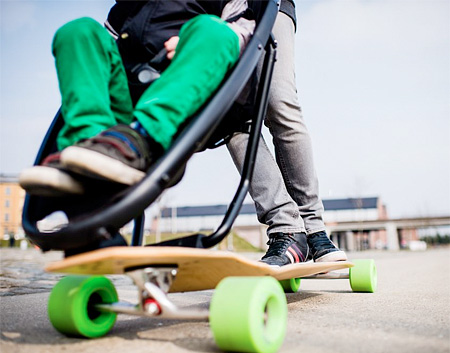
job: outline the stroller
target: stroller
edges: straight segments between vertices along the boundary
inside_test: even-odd
[[[227,236],[238,214],[248,190],[255,162],[274,64],[276,59],[276,42],[270,33],[278,11],[276,0],[256,1],[264,7],[254,35],[240,59],[215,94],[183,128],[168,151],[150,168],[142,181],[125,189],[85,196],[54,198],[27,195],[23,215],[23,227],[30,241],[45,251],[62,250],[68,255],[87,252],[52,264],[46,269],[50,272],[76,273],[76,276],[67,276],[56,284],[49,296],[48,312],[51,323],[59,331],[70,336],[99,337],[105,335],[113,326],[118,313],[148,317],[197,320],[209,320],[216,344],[225,351],[274,353],[283,343],[287,322],[287,303],[283,291],[297,292],[302,278],[319,274],[318,278],[349,278],[353,290],[371,292],[376,289],[376,270],[373,260],[360,260],[354,264],[349,262],[292,264],[278,268],[244,258],[230,252],[202,250],[215,246]],[[143,242],[144,212],[164,191],[179,180],[189,159],[194,153],[226,143],[234,132],[249,124],[250,134],[240,183],[219,227],[211,235],[195,234],[156,244],[146,248],[140,247]],[[215,289],[209,308],[180,308],[170,301],[167,293],[201,290]],[[250,117],[252,123],[232,119],[241,108],[234,103],[241,93],[254,78],[257,66],[262,58],[263,64],[255,89],[254,110]],[[102,275],[127,274],[138,288],[139,302],[135,305],[118,301],[118,295],[111,280]],[[58,112],[47,134],[36,159],[36,165],[54,151],[57,134],[63,124],[62,117]],[[113,240],[119,229],[132,220],[134,224],[131,246],[96,250],[101,242]],[[39,230],[38,221],[57,211],[65,212],[70,222],[61,228],[48,232]],[[327,272],[352,267],[349,275]]]
[[[256,83],[252,85],[254,94],[254,107],[250,124],[236,124],[249,126],[250,137],[240,183],[220,226],[211,235],[197,234],[152,245],[210,248],[222,241],[230,231],[247,193],[253,170],[263,120],[267,105],[267,99],[274,63],[276,59],[276,42],[270,33],[279,8],[276,0],[258,1],[262,9],[255,32],[239,61],[227,76],[217,91],[201,109],[186,124],[181,130],[170,148],[156,163],[151,166],[143,180],[137,184],[114,193],[108,192],[91,195],[56,198],[28,195],[25,200],[22,223],[25,233],[30,241],[44,251],[55,250],[63,250],[67,254],[81,252],[96,248],[99,242],[113,238],[124,225],[135,220],[130,246],[141,246],[143,242],[144,212],[162,193],[166,189],[176,183],[182,175],[186,164],[194,153],[226,143],[234,131],[230,124],[232,112],[236,111],[236,100],[251,80],[255,81],[256,66],[264,54],[262,70]],[[39,165],[45,157],[56,150],[56,137],[63,125],[62,115],[58,111],[43,141],[34,164]],[[38,226],[39,221],[57,211],[63,211],[68,217],[68,223],[59,229],[51,231],[41,231]]]

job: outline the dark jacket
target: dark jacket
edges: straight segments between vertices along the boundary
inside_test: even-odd
[[[111,31],[115,31],[118,37],[117,42],[124,64],[127,69],[139,63],[148,62],[163,49],[165,43],[170,37],[178,35],[181,26],[189,20],[198,15],[203,14],[209,14],[216,15],[220,17],[223,9],[230,0],[161,0],[135,1],[117,0],[115,4],[110,11],[106,24],[107,28]]]

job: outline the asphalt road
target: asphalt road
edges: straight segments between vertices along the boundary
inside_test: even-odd
[[[369,252],[349,253],[350,259],[363,258],[374,258],[378,268],[378,290],[375,294],[353,293],[347,280],[302,280],[300,293],[287,295],[289,313],[287,335],[280,352],[336,353],[383,352],[427,353],[434,352],[450,353],[450,248],[418,252]],[[45,263],[59,259],[61,255],[57,253],[42,254],[34,250],[3,249],[0,252],[1,259],[0,284],[0,322],[1,332],[0,349],[1,353],[14,352],[62,352],[72,353],[104,351],[110,353],[121,352],[219,352],[215,345],[207,322],[177,321],[120,316],[111,332],[103,338],[91,340],[65,337],[54,330],[47,318],[46,307],[50,290],[60,276],[45,273],[42,269]],[[191,306],[208,307],[213,291],[171,294],[172,301],[181,306]],[[113,278],[122,301],[136,302],[137,294],[131,282],[125,276],[117,276]],[[248,254],[254,258],[260,254]]]

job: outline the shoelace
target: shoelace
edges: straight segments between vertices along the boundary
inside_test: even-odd
[[[286,248],[291,242],[295,241],[295,240],[292,235],[288,234],[283,234],[285,235],[271,235],[267,244],[269,248],[264,258],[272,256],[277,256],[281,255],[285,252]]]

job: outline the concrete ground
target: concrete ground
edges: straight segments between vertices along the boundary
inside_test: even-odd
[[[383,352],[427,353],[434,352],[450,353],[450,247],[420,252],[370,252],[348,253],[350,259],[363,258],[374,258],[378,268],[378,290],[375,294],[353,293],[347,280],[302,280],[300,293],[287,295],[289,313],[287,335],[280,352],[336,353]],[[62,256],[57,252],[42,254],[34,250],[4,249],[0,250],[1,261],[0,284],[0,324],[1,332],[0,349],[1,353],[16,352],[93,352],[104,351],[109,353],[126,352],[218,352],[207,322],[182,321],[151,319],[119,315],[115,326],[107,336],[97,339],[68,338],[55,331],[48,320],[46,310],[49,293],[53,285],[61,276],[48,274],[42,271],[44,264],[58,259]],[[171,294],[172,301],[181,306],[191,306],[208,307],[213,291]],[[127,277],[117,276],[113,278],[122,301],[136,302],[137,292]],[[261,254],[245,254],[252,258],[258,258]]]

